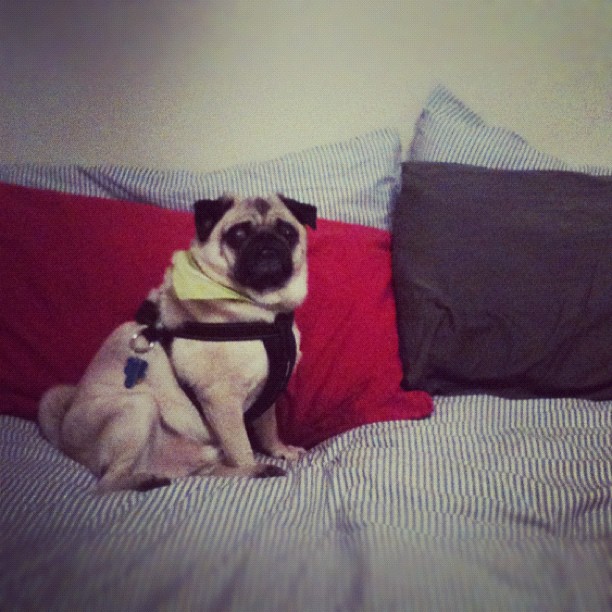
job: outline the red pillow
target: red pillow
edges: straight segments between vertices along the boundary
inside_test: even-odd
[[[160,283],[173,251],[187,247],[194,234],[193,215],[142,204],[81,196],[0,184],[0,266],[0,412],[34,419],[42,392],[56,383],[76,383],[106,336],[120,323],[131,318],[150,289]],[[431,412],[431,399],[425,393],[400,391],[401,372],[391,284],[390,243],[388,232],[323,220],[318,230],[310,233],[310,295],[296,316],[302,332],[303,359],[279,408],[281,431],[289,442],[309,446],[357,425],[382,420],[426,417]]]
[[[330,437],[360,425],[382,421],[425,418],[433,411],[432,397],[421,391],[405,392],[400,387],[402,371],[399,353],[395,303],[392,289],[390,237],[389,232],[363,226],[329,221],[319,221],[317,230],[309,235],[309,292],[306,301],[296,313],[296,321],[300,329],[302,358],[289,384],[287,393],[278,400],[279,429],[284,440],[289,443],[310,447]]]
[[[0,266],[0,412],[35,419],[39,399],[43,391],[57,383],[76,383],[103,340],[119,323],[133,318],[135,311],[150,289],[160,283],[173,251],[188,245],[193,233],[193,216],[187,213],[177,213],[148,205],[86,197],[0,184]]]

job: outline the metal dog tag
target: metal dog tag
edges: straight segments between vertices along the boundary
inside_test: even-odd
[[[147,339],[143,330],[140,330],[132,335],[129,342],[129,346],[132,351],[136,353],[141,354],[145,353],[151,350],[154,346],[155,342]]]

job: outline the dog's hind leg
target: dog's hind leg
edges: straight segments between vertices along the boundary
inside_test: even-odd
[[[132,397],[128,406],[118,412],[105,431],[102,454],[113,459],[106,464],[98,486],[100,490],[128,489],[145,490],[167,485],[174,479],[196,474],[210,472],[220,461],[220,450],[206,439],[206,435],[202,439],[174,428],[165,422],[155,398],[144,394],[136,398]]]
[[[99,481],[97,487],[98,491],[109,491],[123,489],[143,490],[170,483],[166,476],[148,472],[146,468],[149,448],[154,431],[154,425],[159,416],[155,400],[150,396],[144,394],[139,397],[134,397],[118,406],[111,418],[105,423],[104,430],[100,432],[99,446],[97,457]]]

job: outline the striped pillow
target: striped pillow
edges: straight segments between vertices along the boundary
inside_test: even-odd
[[[209,173],[197,173],[179,170],[157,170],[116,166],[88,166],[0,165],[0,181],[32,187],[62,191],[75,194],[146,202],[177,210],[190,210],[194,201],[203,198],[216,198],[224,192],[236,192],[245,196],[262,195],[277,191],[295,199],[317,205],[319,217],[385,229],[390,227],[389,217],[391,204],[399,190],[401,174],[401,146],[399,134],[390,128],[385,128],[342,142],[311,148],[268,161],[244,164]]]
[[[501,127],[488,125],[474,112],[445,87],[440,85],[432,91],[416,124],[415,135],[408,156],[409,161],[458,163],[497,169],[514,170],[554,170],[578,172],[600,176],[612,174],[612,168],[589,165],[571,165],[555,157],[538,151],[516,133]]]

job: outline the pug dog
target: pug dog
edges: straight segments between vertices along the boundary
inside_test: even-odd
[[[196,235],[188,250],[176,252],[160,286],[152,290],[133,321],[122,324],[106,339],[76,386],[62,385],[49,389],[40,400],[39,423],[44,436],[61,450],[97,475],[99,491],[126,489],[147,490],[190,475],[265,477],[283,475],[284,469],[256,461],[251,439],[256,449],[277,458],[296,460],[305,450],[284,444],[278,436],[274,400],[287,382],[299,354],[299,334],[291,313],[304,301],[307,291],[306,225],[316,228],[316,207],[275,194],[263,199],[227,195],[215,200],[201,200],[194,204]]]

